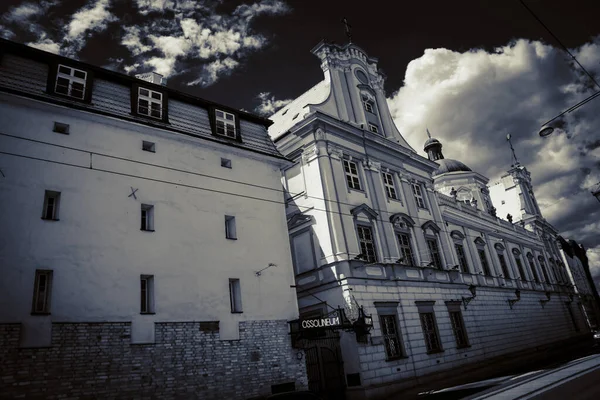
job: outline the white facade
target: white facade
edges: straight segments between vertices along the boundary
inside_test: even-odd
[[[131,344],[155,343],[155,324],[218,320],[219,339],[240,343],[240,323],[270,321],[285,325],[299,314],[294,284],[279,168],[289,163],[278,153],[265,132],[269,122],[213,104],[236,116],[239,141],[232,141],[210,133],[209,108],[178,99],[164,87],[163,99],[168,95],[169,124],[131,116],[129,86],[96,69],[90,103],[79,103],[43,93],[50,67],[39,60],[42,52],[16,47],[15,54],[5,53],[0,64],[0,170],[0,218],[3,228],[0,233],[0,325],[21,323],[20,348],[53,346],[53,324],[131,322]],[[245,391],[237,396],[227,391],[235,386],[214,388],[232,398],[244,398],[260,389],[270,394],[270,386],[287,380],[281,371],[276,379],[253,370],[260,384],[247,381]],[[36,270],[51,270],[49,305],[41,312],[35,312]],[[273,351],[301,366],[285,333]],[[60,194],[53,218],[47,218],[46,190]],[[142,230],[142,209],[151,205],[150,224]],[[55,123],[68,124],[68,134],[54,132]],[[141,280],[149,276],[147,305]],[[61,62],[83,69],[87,67],[62,58]],[[238,280],[239,288],[230,290],[230,279]],[[226,219],[236,218],[226,235]],[[211,360],[202,358],[203,368],[211,369]],[[269,343],[247,343],[256,350]],[[121,81],[128,79],[144,88],[145,82],[121,77]],[[143,142],[154,144],[145,152]],[[232,290],[237,307],[233,310]],[[242,336],[251,335],[248,327]]]
[[[320,60],[325,79],[272,116],[269,132],[281,152],[296,163],[283,171],[283,183],[288,193],[287,212],[301,316],[323,315],[340,306],[350,313],[361,305],[373,318],[373,328],[367,341],[361,341],[352,333],[342,332],[339,342],[343,364],[342,384],[349,398],[379,398],[412,384],[417,376],[420,382],[462,372],[477,363],[493,363],[495,357],[526,354],[533,347],[578,337],[588,331],[583,311],[567,296],[574,291],[564,281],[558,250],[536,233],[494,217],[488,179],[455,160],[444,159],[439,141],[430,138],[425,149],[438,150],[440,155],[426,159],[408,145],[392,122],[383,91],[383,78],[376,61],[353,43],[343,46],[321,43],[312,51]],[[321,383],[313,380],[315,390]]]

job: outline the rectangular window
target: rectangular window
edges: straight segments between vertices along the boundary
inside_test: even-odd
[[[345,172],[347,183],[350,189],[361,190],[360,182],[358,172],[357,164],[352,161],[344,159],[343,161]]]
[[[468,264],[464,250],[464,246],[462,244],[456,243],[455,244],[455,249],[457,253],[460,269],[463,272],[468,274],[469,270]]]
[[[385,350],[386,356],[386,360],[389,360],[403,357],[402,349],[396,315],[379,315],[379,318],[381,329]]]
[[[155,142],[143,141],[142,145],[142,149],[145,151],[151,152],[155,153]]]
[[[529,263],[533,276],[535,282],[538,283],[540,282],[538,273],[536,269],[535,264],[532,257],[529,260]]]
[[[385,189],[387,197],[391,199],[398,199],[395,187],[393,176],[391,173],[383,172],[382,175]]]
[[[371,102],[363,99],[363,103],[364,107],[367,112],[374,113],[374,110],[372,105]]]
[[[154,275],[140,275],[141,294],[140,313],[145,314],[154,314]]]
[[[230,159],[222,158],[221,159],[221,166],[225,168],[231,169],[232,167],[232,163]]]
[[[225,218],[225,230],[226,238],[229,239],[233,239],[233,240],[237,239],[236,230],[236,224],[235,217],[226,215]]]
[[[69,128],[70,128],[69,124],[62,123],[58,122],[54,122],[53,131],[54,132],[67,135],[69,134]]]
[[[371,263],[377,261],[376,251],[373,237],[371,228],[366,226],[358,225],[357,228],[358,235],[361,254],[363,255],[363,260]]]
[[[35,274],[34,289],[32,309],[32,314],[50,314],[50,305],[53,270],[36,270]]]
[[[215,117],[216,133],[220,135],[232,138],[236,138],[236,124],[235,115],[230,113],[219,110],[215,110]]]
[[[482,271],[484,275],[491,275],[491,273],[486,254],[484,249],[477,249],[478,253],[482,267]]]
[[[502,272],[504,278],[508,279],[512,278],[512,277],[509,272],[505,257],[504,256],[503,254],[499,253],[498,252],[498,256]]]
[[[421,187],[418,183],[413,183],[411,184],[417,207],[419,208],[426,209],[423,195]]]
[[[414,259],[409,235],[405,233],[397,233],[397,235],[400,251],[401,259],[401,263],[407,265],[414,265]]]
[[[379,129],[378,126],[375,125],[371,123],[369,123],[368,126],[369,126],[369,130],[374,133],[379,133]]]
[[[62,65],[58,65],[58,68],[55,85],[55,93],[60,94],[79,99],[83,99],[85,95],[87,72]]]
[[[527,277],[524,270],[520,257],[516,256],[515,259],[520,276],[520,279],[523,280],[527,280]]]
[[[469,346],[467,335],[464,324],[464,321],[460,310],[455,310],[453,311],[449,311],[450,318],[452,327],[454,334],[456,340],[457,348],[463,348]]]
[[[430,261],[433,262],[433,266],[438,269],[443,270],[441,257],[440,255],[438,246],[437,241],[435,238],[427,238],[426,240],[429,251],[430,257]]]
[[[152,90],[140,87],[138,89],[138,114],[147,116],[158,119],[162,119],[163,101],[163,94]]]
[[[241,295],[240,280],[238,279],[229,279],[229,289],[230,297],[231,313],[239,313],[243,312],[242,309]]]
[[[141,231],[154,231],[154,208],[152,205],[142,204],[141,207]]]
[[[45,194],[42,219],[49,220],[58,221],[60,200],[60,192],[46,190]]]
[[[442,350],[437,331],[437,328],[435,320],[435,316],[433,312],[423,312],[419,314],[426,345],[427,353],[434,353],[439,352]]]

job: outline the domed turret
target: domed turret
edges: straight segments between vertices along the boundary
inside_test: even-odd
[[[442,152],[442,144],[438,139],[432,138],[428,128],[427,131],[428,139],[425,143],[423,150],[427,152],[429,160],[434,161],[440,166],[432,175],[435,176],[450,172],[473,171],[463,163],[459,161],[451,159],[445,159]]]

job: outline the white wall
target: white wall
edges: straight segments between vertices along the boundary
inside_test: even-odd
[[[280,182],[279,166],[256,154],[148,127],[7,95],[0,95],[1,132],[18,138],[0,136],[0,148],[5,152],[54,161],[54,163],[0,153],[0,165],[5,177],[0,179],[0,216],[4,229],[0,230],[0,322],[37,321],[112,321],[144,318],[159,321],[216,320],[234,324],[237,320],[292,319],[297,316],[297,299],[291,286],[293,276]],[[51,317],[30,316],[35,269],[54,269]],[[153,274],[155,278],[156,316],[140,316],[140,274]],[[59,222],[41,220],[45,190],[61,191]],[[243,314],[230,314],[228,278],[241,279]],[[154,204],[155,210],[155,233],[140,231],[140,203]],[[144,165],[140,161],[275,189],[271,190]],[[225,239],[224,215],[236,216],[238,241]],[[71,134],[63,135],[52,132],[53,121],[69,123]],[[142,140],[156,142],[156,154],[142,151]],[[17,139],[25,138],[76,148],[80,151]],[[220,167],[220,157],[232,159],[233,169]],[[266,267],[271,263],[277,264],[257,277],[254,272]],[[103,156],[98,153],[137,161],[133,162]],[[176,183],[172,184],[150,181],[141,177]],[[130,197],[131,187],[137,189],[136,198]]]

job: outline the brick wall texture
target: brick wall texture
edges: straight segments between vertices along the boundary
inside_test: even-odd
[[[208,329],[199,322],[156,323],[155,344],[130,344],[131,323],[54,323],[52,329],[52,346],[47,348],[19,348],[20,324],[0,324],[0,399],[24,398],[29,399],[151,399],[246,399],[271,393],[271,385],[294,382],[298,391],[307,388],[305,362],[296,356],[297,350],[292,349],[286,321],[253,321],[240,323],[240,340],[220,341],[218,330]]]

